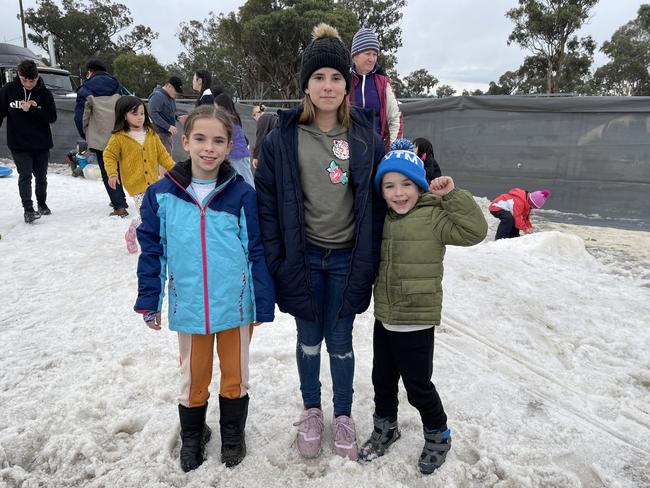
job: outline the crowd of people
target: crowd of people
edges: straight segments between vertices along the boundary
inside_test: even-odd
[[[191,85],[198,95],[195,109],[188,115],[178,115],[174,99],[183,92],[183,81],[175,75],[153,90],[147,105],[130,95],[96,58],[87,63],[87,79],[78,91],[75,120],[81,139],[77,154],[89,150],[96,159],[113,209],[110,215],[128,216],[125,188],[134,201],[135,214],[125,237],[129,253],[140,252],[137,269],[138,293],[134,308],[150,329],[160,330],[166,285],[168,329],[178,332],[181,377],[178,404],[181,433],[180,465],[187,472],[203,464],[206,444],[213,435],[206,419],[215,343],[220,367],[219,408],[222,463],[233,468],[246,457],[245,429],[249,404],[249,345],[256,325],[274,320],[275,305],[296,320],[295,354],[303,406],[295,421],[297,450],[307,459],[320,455],[326,422],[330,425],[333,451],[341,457],[368,462],[385,454],[400,437],[398,417],[398,383],[401,377],[409,401],[421,414],[423,443],[417,469],[429,475],[444,464],[452,439],[445,410],[432,379],[435,327],[441,323],[443,260],[446,245],[473,246],[486,238],[487,222],[470,192],[458,188],[452,177],[443,175],[428,139],[402,140],[403,119],[389,80],[377,62],[380,46],[374,31],[360,28],[348,50],[332,26],[319,24],[302,55],[299,82],[304,95],[300,106],[274,114],[260,104],[251,110],[258,129],[252,152],[231,96],[213,85],[209,71],[196,70]],[[46,203],[48,150],[53,146],[49,124],[57,120],[54,100],[30,60],[18,65],[19,79],[0,91],[0,120],[8,118],[8,142],[18,170],[20,193],[27,223],[51,212]],[[372,384],[374,389],[373,431],[359,444],[352,413],[355,360],[352,331],[356,316],[367,309],[374,294],[374,315]],[[497,240],[530,230],[529,210],[543,206],[549,190],[529,192],[516,188],[494,199],[489,209],[500,221]],[[333,392],[331,420],[325,419],[320,376],[322,342],[328,353]],[[171,156],[178,123],[182,126],[181,144],[189,157],[176,163]],[[31,174],[36,180],[37,211],[31,199]]]

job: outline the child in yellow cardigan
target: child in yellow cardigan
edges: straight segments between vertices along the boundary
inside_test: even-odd
[[[159,165],[168,170],[172,168],[175,163],[161,142],[153,127],[144,104],[139,98],[132,96],[125,96],[118,99],[115,108],[115,123],[113,132],[104,150],[103,155],[109,186],[115,189],[119,181],[133,198],[138,212],[136,217],[132,222],[125,236],[128,251],[133,254],[138,251],[135,229],[141,221],[139,212],[144,193],[148,186],[156,182],[159,176]]]

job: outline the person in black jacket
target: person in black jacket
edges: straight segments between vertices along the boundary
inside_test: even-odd
[[[26,60],[17,65],[18,79],[8,83],[0,90],[0,124],[7,117],[7,144],[11,152],[19,174],[18,185],[24,211],[24,219],[26,223],[31,223],[42,215],[50,215],[51,211],[46,203],[47,195],[47,175],[49,151],[53,146],[50,124],[55,122],[57,117],[56,108],[53,96],[39,76],[36,64],[31,60]],[[32,173],[35,179],[35,191],[38,208],[38,213],[34,209],[32,198]]]
[[[255,177],[262,237],[268,267],[274,280],[279,309],[295,317],[297,329],[296,355],[303,406],[298,422],[296,445],[302,457],[315,457],[320,453],[323,428],[323,411],[321,403],[320,365],[321,343],[325,340],[329,357],[333,389],[332,441],[335,454],[356,460],[358,453],[355,428],[351,415],[353,392],[354,360],[352,329],[356,314],[364,312],[369,307],[373,280],[378,266],[382,227],[386,209],[385,203],[372,189],[373,172],[384,155],[383,143],[373,128],[373,111],[347,105],[345,98],[351,87],[350,56],[334,28],[322,23],[314,29],[312,42],[303,51],[299,84],[305,94],[302,105],[292,110],[281,111],[279,125],[265,137]]]

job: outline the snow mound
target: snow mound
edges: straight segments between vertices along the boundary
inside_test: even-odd
[[[510,252],[543,257],[561,258],[586,264],[595,263],[594,257],[590,255],[586,249],[584,240],[577,235],[556,231],[547,231],[524,235],[515,239],[503,239],[492,243],[493,246],[506,249]]]

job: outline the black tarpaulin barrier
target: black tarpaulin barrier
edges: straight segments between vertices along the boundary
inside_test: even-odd
[[[475,195],[492,198],[515,186],[529,190],[549,188],[552,193],[544,208],[611,219],[630,220],[630,227],[650,229],[650,97],[558,97],[465,96],[402,103],[400,107],[404,116],[405,137],[426,137],[432,141],[436,158],[444,174],[452,175],[459,186],[472,191]]]

